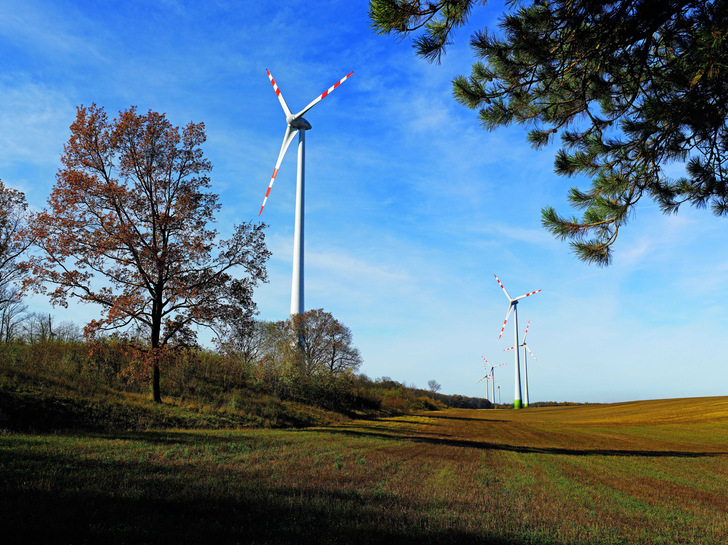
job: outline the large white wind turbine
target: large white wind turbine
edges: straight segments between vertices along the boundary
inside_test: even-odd
[[[513,310],[514,320],[514,346],[518,346],[518,330],[517,309],[518,301],[541,291],[537,290],[512,299],[496,275],[494,275],[498,283],[509,301],[509,305],[499,338],[500,340],[511,312]],[[522,409],[520,371],[519,350],[514,350],[515,356],[515,380],[514,409]]]
[[[527,324],[522,343],[518,346],[524,347],[524,407],[529,407],[529,391],[528,386],[527,363],[527,352],[530,353],[533,359],[537,361],[537,359],[533,353],[531,352],[526,343],[527,334],[530,324],[530,320]],[[503,350],[505,351],[512,350],[515,348],[513,346],[509,348]]]
[[[267,70],[268,76],[286,116],[287,125],[281,148],[259,215],[261,215],[284,156],[297,132],[299,136],[298,147],[297,182],[294,239],[293,268],[291,303],[291,315],[304,313],[304,253],[303,249],[304,241],[304,200],[305,178],[305,131],[312,129],[312,125],[302,116],[354,73],[351,72],[311,102],[302,110],[296,114],[292,114],[269,70]]]

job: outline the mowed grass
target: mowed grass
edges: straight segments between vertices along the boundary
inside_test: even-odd
[[[132,433],[3,434],[0,438],[0,510],[4,537],[16,535],[18,543],[378,543],[652,544],[663,543],[726,544],[728,535],[728,397],[590,406],[481,411],[454,410],[371,421],[357,421],[325,428],[290,430],[141,431]]]

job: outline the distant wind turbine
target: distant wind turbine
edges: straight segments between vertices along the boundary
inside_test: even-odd
[[[286,116],[287,125],[281,148],[259,215],[261,215],[285,154],[297,132],[299,136],[298,145],[297,182],[295,220],[292,290],[291,301],[291,315],[304,313],[304,200],[305,178],[305,131],[310,130],[313,126],[302,116],[353,74],[353,71],[343,78],[311,102],[302,110],[296,114],[292,114],[269,70],[267,70],[268,76]]]
[[[489,391],[489,381],[492,375],[488,374],[487,359],[486,361],[484,357],[483,358],[485,362],[484,368],[486,373],[486,375],[476,382],[480,383],[484,380],[486,380],[486,399],[488,399]]]
[[[482,357],[485,362],[485,366],[486,376],[478,382],[480,382],[484,379],[488,378],[492,379],[493,385],[493,390],[492,388],[493,396],[493,402],[495,406],[495,387],[494,368],[506,365],[506,363],[495,365],[491,366],[490,374],[488,374],[488,368],[487,366],[489,362],[483,357]],[[487,386],[486,388],[486,394],[487,392]]]
[[[509,303],[507,313],[499,337],[500,340],[511,312],[513,310],[514,320],[514,346],[518,346],[518,328],[517,309],[518,301],[541,291],[537,290],[512,299],[496,275],[494,275],[499,285],[508,299]],[[522,409],[521,392],[519,350],[514,350],[515,356],[515,380],[514,409]]]
[[[530,320],[527,324],[527,327],[523,337],[523,342],[518,346],[522,346],[524,350],[524,407],[529,407],[529,391],[528,387],[527,364],[527,352],[530,353],[533,359],[537,361],[537,359],[527,346],[526,341],[527,334],[530,324]],[[503,350],[506,351],[512,350],[515,348],[513,346]]]

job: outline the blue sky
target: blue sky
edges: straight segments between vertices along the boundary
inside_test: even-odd
[[[234,223],[256,219],[285,131],[285,119],[265,72],[270,69],[291,109],[296,112],[351,70],[355,74],[305,116],[313,126],[306,139],[306,308],[324,308],[349,327],[365,361],[361,371],[373,378],[385,376],[424,388],[430,378],[442,384],[442,392],[484,396],[482,356],[494,363],[509,362],[497,372],[503,402],[513,400],[513,375],[512,326],[497,340],[508,303],[493,276],[497,274],[512,296],[542,289],[519,306],[519,329],[531,322],[527,343],[539,361],[529,360],[530,400],[602,402],[727,394],[728,375],[727,335],[728,247],[725,222],[706,211],[684,208],[677,216],[663,216],[651,202],[642,203],[617,243],[613,265],[605,269],[584,265],[540,226],[540,209],[546,204],[568,213],[565,195],[570,185],[587,181],[562,179],[553,174],[553,148],[535,152],[525,141],[524,129],[513,127],[489,133],[480,128],[474,112],[457,104],[451,96],[451,78],[468,73],[472,58],[468,43],[472,30],[496,23],[502,4],[475,9],[470,27],[461,29],[440,66],[417,58],[408,42],[370,32],[366,1],[183,2],[179,1],[76,2],[27,0],[21,3],[0,0],[0,180],[24,192],[33,208],[42,208],[54,183],[59,159],[78,105],[94,102],[113,114],[132,105],[165,113],[172,123],[205,122],[208,138],[204,151],[214,165],[212,184],[222,201],[218,227],[224,237]],[[261,319],[284,320],[290,308],[291,271],[296,160],[294,145],[287,154],[263,214],[272,257],[268,265],[270,282],[256,291]],[[31,308],[81,323],[95,315],[92,307],[52,308],[35,296]]]

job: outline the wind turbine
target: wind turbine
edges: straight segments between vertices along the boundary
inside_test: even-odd
[[[524,393],[525,397],[524,402],[524,407],[528,407],[529,405],[528,377],[527,376],[527,357],[526,352],[530,353],[533,359],[537,361],[537,359],[527,346],[526,341],[527,334],[530,324],[529,320],[522,342],[519,346],[524,347]],[[503,350],[505,351],[512,350],[515,348],[513,346],[509,348]]]
[[[495,386],[494,369],[501,366],[506,365],[506,363],[502,363],[497,365],[491,366],[491,370],[490,375],[485,374],[487,376],[482,378],[486,379],[485,378],[489,377],[492,379],[493,383],[493,402],[495,406]],[[486,364],[485,369],[487,374],[487,367],[488,361],[483,357],[482,357]],[[481,380],[477,382],[481,382],[483,379],[481,379]]]
[[[486,364],[484,367],[485,369],[486,375],[476,382],[480,383],[484,380],[486,380],[486,399],[488,399],[489,385],[489,381],[491,377],[492,376],[488,374],[487,362],[488,361],[483,358]]]
[[[518,301],[541,291],[537,290],[512,299],[496,275],[494,274],[497,281],[509,301],[508,309],[499,337],[500,340],[511,312],[513,310],[514,320],[514,346],[518,346],[518,330],[517,309]],[[518,409],[522,408],[521,393],[520,368],[519,351],[515,349],[515,381],[514,408]]]
[[[302,110],[296,114],[292,114],[269,70],[267,70],[268,76],[286,116],[287,125],[281,148],[259,215],[261,215],[285,154],[295,135],[299,134],[298,146],[297,181],[294,239],[292,290],[290,315],[302,314],[304,310],[304,202],[305,176],[305,131],[310,130],[313,126],[302,116],[353,74],[351,72],[311,102]]]

